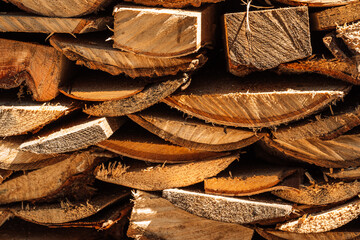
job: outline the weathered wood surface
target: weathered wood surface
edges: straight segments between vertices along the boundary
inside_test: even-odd
[[[319,76],[312,75],[310,76],[279,76],[266,73],[258,73],[240,81],[237,77],[224,74],[207,74],[204,73],[200,75],[194,76],[192,83],[186,90],[172,95],[161,101],[188,114],[213,123],[239,127],[248,127],[250,128],[274,126],[303,118],[320,110],[332,102],[341,98],[349,91],[350,86],[344,83]]]
[[[146,84],[144,81],[131,79],[125,77],[111,76],[105,73],[91,71],[87,74],[82,74],[82,76],[75,79],[70,83],[66,86],[60,87],[59,91],[68,97],[80,100],[87,101],[106,101],[117,100],[127,98],[138,93],[143,90]]]
[[[78,107],[74,104],[67,102],[62,101],[58,102],[52,102],[44,104],[30,101],[26,100],[19,101],[12,98],[7,98],[2,95],[0,102],[0,136],[3,137],[25,134],[29,132],[36,131],[40,129],[47,124],[54,121],[62,116],[67,114],[72,111],[76,110]]]
[[[163,197],[172,203],[176,206],[193,214],[202,217],[218,221],[242,224],[254,223],[265,220],[269,220],[289,216],[294,210],[292,205],[288,204],[247,200],[236,198],[218,196],[190,191],[177,189],[167,189],[163,191]]]
[[[337,26],[341,26],[347,23],[349,23],[360,19],[360,14],[357,13],[360,12],[360,1],[354,1],[353,3],[338,7],[333,8],[329,8],[321,11],[315,12],[310,14],[310,20],[312,30],[325,30],[336,29]]]
[[[28,12],[33,13],[40,15],[55,17],[70,17],[81,16],[89,14],[97,11],[101,9],[110,3],[111,3],[111,0],[64,0],[60,1],[54,0],[44,0],[40,1],[36,0],[3,0],[3,1],[12,3],[21,9]]]
[[[98,143],[97,146],[124,156],[145,161],[159,163],[178,163],[199,161],[228,155],[228,152],[212,152],[201,150],[196,150],[172,144],[147,131],[136,124],[130,124],[124,126],[111,137],[108,139]]]
[[[109,164],[107,168],[103,165],[99,166],[95,172],[96,178],[102,181],[108,182],[147,191],[156,191],[169,188],[189,186],[201,182],[205,179],[216,175],[230,165],[230,163],[237,159],[238,155],[232,155],[214,159],[188,163],[163,165],[150,165],[140,161],[132,161],[124,164],[120,163]]]
[[[64,54],[68,59],[75,61],[79,65],[83,65],[91,69],[104,71],[114,75],[118,75],[123,73],[133,78],[140,77],[149,77],[175,75],[179,72],[188,72],[193,71],[202,66],[207,61],[207,57],[204,55],[204,51],[190,55],[176,58],[165,58],[146,56],[123,51],[112,48],[111,44],[105,41],[105,39],[92,39],[77,37],[76,39],[70,36],[56,35],[50,38],[51,45]]]
[[[153,108],[129,115],[127,116],[132,120],[149,131],[168,141],[188,148],[209,151],[226,151],[238,149],[248,146],[262,138],[265,133],[257,133],[250,130],[237,128],[226,127],[209,124],[193,118],[184,118],[180,112],[163,107],[158,107],[154,106]]]
[[[112,21],[113,21],[112,17],[95,17],[73,18],[64,18],[54,17],[52,18],[26,14],[22,13],[16,13],[8,12],[6,13],[0,13],[0,32],[16,32],[39,33],[66,33],[79,34],[98,31],[102,31],[107,29],[106,25],[111,25]]]
[[[173,77],[164,77],[164,81],[158,82],[153,83],[146,86],[144,90],[130,97],[129,98],[111,101],[106,101],[102,103],[89,106],[87,106],[82,110],[86,113],[93,116],[99,116],[114,117],[127,115],[136,112],[143,110],[157,103],[174,92],[189,80],[188,74],[183,74]]]
[[[169,9],[145,7],[132,5],[123,5],[119,4],[114,9],[114,26],[113,47],[134,53],[152,56],[167,57],[176,57],[188,55],[197,52],[201,47],[212,44],[215,31],[215,5],[210,5],[197,9],[189,10]]]
[[[0,54],[2,57],[0,60],[0,88],[4,88],[6,89],[18,87],[24,82],[32,93],[33,98],[38,101],[48,101],[56,97],[58,93],[58,86],[64,81],[68,74],[69,64],[68,60],[60,53],[51,47],[42,45],[5,39],[0,39]]]
[[[336,31],[337,35],[337,37],[340,37],[345,43],[350,51],[355,55],[360,55],[360,21],[354,23],[342,26],[338,26]]]
[[[124,123],[125,119],[109,118],[92,118],[85,117],[76,119],[66,124],[55,126],[49,131],[41,132],[36,136],[29,140],[22,143],[19,147],[20,150],[27,151],[39,154],[53,154],[64,153],[83,149],[96,144],[108,138]]]
[[[360,179],[360,167],[354,167],[356,168],[351,167],[350,168],[344,169],[345,168],[337,169],[332,169],[323,170],[323,171],[326,175],[336,179],[348,179],[346,180]]]
[[[211,3],[216,3],[224,1],[225,0],[159,0],[125,0],[125,1],[148,6],[162,6],[168,8],[180,8],[193,6],[194,7],[199,7],[202,5],[200,4]]]
[[[65,186],[70,178],[75,175],[78,175],[92,168],[98,155],[88,151],[89,152],[76,153],[64,160],[55,164],[39,169],[6,181],[0,185],[0,204],[38,199],[50,196],[55,194]]]
[[[168,201],[154,194],[141,191],[136,191],[134,194],[134,207],[131,214],[129,227],[127,233],[129,237],[139,240],[152,239],[181,240],[185,239],[190,240],[209,240],[236,239],[251,240],[253,236],[253,230],[249,228],[236,224],[216,221],[196,216],[176,207]]]
[[[226,52],[228,60],[228,69],[233,75],[242,76],[244,67],[252,67],[261,70],[271,69],[278,66],[279,64],[292,61],[310,56],[312,52],[310,40],[309,20],[307,7],[295,7],[293,8],[280,8],[268,10],[256,11],[250,11],[247,16],[247,12],[231,13],[227,13],[224,18],[225,30]]]
[[[276,1],[285,4],[295,6],[301,6],[318,7],[332,7],[345,5],[358,2],[358,0],[274,0]]]
[[[303,233],[315,233],[326,232],[338,228],[355,219],[360,215],[360,200],[357,199],[350,202],[316,214],[305,215],[300,218],[277,226],[277,229],[284,231],[290,232]]]

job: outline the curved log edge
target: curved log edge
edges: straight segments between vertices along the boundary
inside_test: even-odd
[[[319,7],[332,7],[341,6],[349,4],[358,2],[358,0],[274,0],[276,1],[285,4],[293,6],[300,6]]]
[[[99,166],[95,171],[96,178],[102,181],[108,182],[147,191],[156,191],[174,187],[182,187],[192,185],[201,182],[206,178],[214,176],[229,166],[231,162],[235,161],[239,157],[236,155],[231,155],[210,160],[206,160],[197,162],[179,164],[159,165],[151,165],[138,161],[127,162],[123,165],[120,163],[110,163],[107,168],[103,165]]]
[[[159,0],[124,0],[127,2],[131,2],[142,5],[151,6],[162,6],[168,8],[182,8],[191,6],[196,7],[200,7],[202,3],[203,4],[208,3],[216,3],[224,1],[225,0]]]

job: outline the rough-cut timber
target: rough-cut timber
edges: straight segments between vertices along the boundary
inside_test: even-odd
[[[196,216],[178,208],[165,199],[153,194],[141,191],[136,191],[134,194],[134,207],[131,214],[130,223],[127,234],[128,236],[137,240],[153,239],[176,240],[181,240],[185,239],[190,240],[208,240],[231,239],[251,240],[253,236],[253,230],[249,228],[236,224],[216,221]]]
[[[278,66],[279,64],[292,61],[310,56],[312,52],[310,40],[309,19],[307,7],[294,7],[292,8],[280,8],[268,10],[233,13],[225,14],[224,20],[225,28],[226,51],[228,60],[228,68],[231,73],[238,76],[243,76],[243,67],[253,67],[260,70],[270,69]]]
[[[337,169],[332,169],[323,170],[324,173],[329,176],[333,178],[340,179],[348,179],[346,180],[360,179],[360,167],[355,167],[357,168],[350,167],[352,168],[343,169],[345,168]]]
[[[287,189],[288,187],[281,184],[277,185],[287,177],[295,173],[298,170],[289,168],[265,164],[251,165],[242,162],[238,162],[230,168],[214,177],[205,179],[204,182],[204,188],[206,193],[227,196],[246,196],[253,195],[278,189]]]
[[[162,100],[168,105],[188,114],[210,122],[230,126],[255,128],[273,126],[303,118],[320,110],[332,102],[341,98],[349,91],[350,86],[341,82],[315,75],[297,76],[280,76],[262,73],[254,74],[245,79],[240,80],[236,77],[224,74],[207,74],[194,76],[192,83],[186,90],[172,95]]]
[[[99,10],[111,3],[111,0],[64,0],[60,1],[54,0],[3,0],[3,1],[12,3],[21,9],[28,12],[33,13],[40,15],[55,17],[70,17],[81,16],[86,15]]]
[[[358,0],[274,0],[276,1],[285,4],[295,6],[301,6],[318,7],[332,7],[345,5],[358,2]]]
[[[338,7],[333,8],[329,8],[324,10],[312,13],[310,15],[311,24],[312,30],[325,30],[336,29],[337,26],[340,26],[360,19],[360,1],[354,1],[353,3]]]
[[[20,150],[27,151],[39,154],[53,154],[64,153],[73,151],[83,149],[96,144],[110,137],[123,123],[125,119],[107,118],[92,118],[85,117],[71,121],[66,125],[59,125],[52,128],[50,132],[49,131],[42,133],[23,143],[19,147]]]
[[[10,98],[1,97],[0,104],[0,136],[3,137],[25,134],[32,131],[35,131],[42,128],[43,126],[78,108],[68,102],[53,102],[44,104],[40,103],[34,102],[27,100],[18,101],[9,99]]]
[[[33,98],[37,101],[48,101],[56,97],[58,93],[58,87],[60,83],[64,81],[67,76],[69,65],[68,60],[60,53],[51,47],[42,45],[5,39],[0,39],[0,55],[2,56],[0,60],[0,88],[4,88],[6,89],[19,87],[24,81],[32,93]]]
[[[146,84],[144,81],[139,80],[139,81],[125,77],[111,76],[105,73],[99,72],[94,72],[92,71],[87,74],[82,74],[82,76],[75,79],[72,82],[65,86],[60,88],[59,91],[68,97],[80,100],[87,101],[106,101],[117,100],[127,98],[133,95],[138,93],[143,90]]]
[[[111,44],[103,39],[92,39],[77,37],[76,39],[70,36],[56,35],[50,38],[51,45],[64,54],[68,59],[75,61],[79,65],[83,65],[91,69],[104,71],[114,75],[118,75],[123,73],[133,78],[140,77],[149,77],[175,75],[179,72],[186,72],[193,71],[202,66],[207,61],[207,57],[201,52],[186,56],[175,58],[165,58],[145,56],[119,50],[112,48]]]
[[[183,187],[195,184],[201,182],[205,179],[216,175],[230,165],[230,163],[237,159],[238,155],[229,155],[231,156],[221,157],[215,159],[189,163],[162,165],[150,165],[140,161],[134,161],[128,162],[123,165],[120,163],[109,164],[107,168],[103,165],[97,168],[95,172],[96,178],[103,181],[143,190],[148,191],[155,191],[177,187]]]
[[[114,34],[113,38],[114,42],[113,46],[122,50],[145,55],[163,57],[177,57],[191,54],[196,52],[202,47],[211,44],[213,40],[213,36],[215,32],[215,9],[214,5],[209,5],[200,9],[186,10],[154,8],[131,5],[117,5],[114,10]]]
[[[136,124],[125,125],[111,137],[108,139],[98,143],[97,146],[124,156],[145,161],[159,163],[178,163],[199,161],[228,155],[228,152],[212,152],[201,150],[196,150],[172,144],[147,131]]]
[[[360,200],[358,199],[351,202],[333,208],[326,211],[311,215],[305,215],[300,218],[277,226],[278,229],[283,231],[299,233],[317,233],[329,231],[338,228],[355,219],[360,215]]]
[[[114,117],[127,115],[135,112],[143,110],[157,103],[174,92],[189,80],[188,74],[183,74],[172,77],[164,77],[164,81],[154,83],[149,85],[142,91],[130,97],[129,98],[111,101],[106,101],[102,103],[92,105],[82,110],[89,115],[95,116],[99,116]]]
[[[58,163],[39,169],[6,181],[0,185],[0,204],[45,198],[56,193],[67,184],[67,182],[72,176],[80,174],[92,167],[98,157],[98,155],[88,151],[87,152],[75,153],[66,159]]]
[[[175,110],[153,106],[155,107],[127,116],[132,120],[149,131],[168,141],[188,148],[209,151],[226,151],[239,149],[248,146],[262,138],[264,134],[245,129],[235,128],[212,125],[196,119],[184,118],[181,113]]]
[[[198,7],[205,3],[215,3],[220,2],[225,0],[125,0],[125,1],[143,5],[152,6],[162,6],[168,8],[181,8],[189,6]]]
[[[177,189],[167,189],[163,191],[163,197],[168,200],[176,206],[193,214],[202,217],[218,221],[241,224],[253,223],[265,220],[269,220],[284,217],[290,215],[294,210],[292,205],[279,203],[248,200],[237,198],[218,196],[190,191]]]
[[[106,25],[111,25],[113,19],[110,17],[104,17],[70,18],[52,18],[33,15],[29,15],[22,13],[10,13],[0,13],[0,32],[16,32],[39,33],[66,33],[79,34],[98,31],[102,31],[107,29]]]

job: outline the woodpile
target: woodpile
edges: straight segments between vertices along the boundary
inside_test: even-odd
[[[360,191],[360,0],[354,0],[141,0],[126,0],[122,3],[111,0],[0,0],[0,175],[0,239],[222,239],[359,239]]]

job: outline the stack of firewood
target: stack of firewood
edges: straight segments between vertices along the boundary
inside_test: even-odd
[[[3,0],[0,4],[0,215],[0,239],[126,239],[352,239],[360,237],[357,219],[360,214],[360,121],[360,51],[360,0],[255,0],[245,2],[234,0],[128,0],[124,3],[108,0]]]

